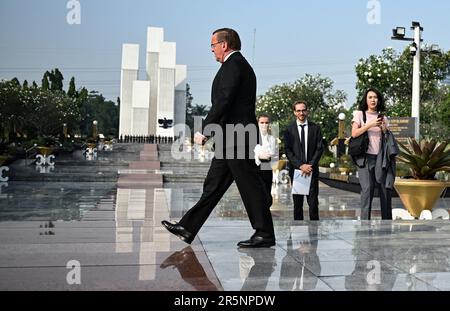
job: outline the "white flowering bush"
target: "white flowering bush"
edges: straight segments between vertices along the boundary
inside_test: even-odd
[[[333,82],[331,79],[317,75],[312,75],[306,74],[304,77],[292,83],[285,83],[280,85],[276,85],[271,88],[263,95],[258,98],[257,103],[257,114],[265,113],[271,116],[273,122],[278,122],[281,136],[289,124],[295,120],[295,117],[292,110],[292,104],[299,100],[305,100],[308,104],[309,114],[309,118],[322,126],[322,131],[325,138],[328,142],[337,136],[338,125],[337,124],[337,117],[339,113],[345,110],[343,107],[347,96],[343,91],[339,90],[335,91],[333,88]]]
[[[392,117],[411,117],[413,61],[408,48],[401,54],[390,48],[382,50],[381,55],[372,55],[365,59],[361,59],[356,66],[358,98],[369,88],[373,87],[379,90],[385,97],[388,115]],[[443,52],[439,55],[428,53],[426,46],[422,48],[421,59],[421,133],[426,137],[448,139],[450,135],[450,113],[449,109],[450,95],[449,87],[440,82],[450,75],[450,52]],[[356,105],[351,109],[357,109]]]

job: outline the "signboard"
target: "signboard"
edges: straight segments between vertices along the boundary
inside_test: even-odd
[[[389,127],[390,131],[394,134],[395,138],[402,143],[406,143],[408,138],[414,138],[415,134],[415,118],[401,117],[391,117],[393,118],[389,118]]]

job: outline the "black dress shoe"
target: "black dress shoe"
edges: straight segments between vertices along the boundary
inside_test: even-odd
[[[243,248],[267,248],[271,247],[275,245],[275,239],[273,238],[265,238],[258,236],[254,236],[250,239],[245,241],[242,241],[238,243],[238,247]]]
[[[194,238],[194,237],[191,233],[184,229],[185,228],[178,224],[173,224],[165,220],[160,223],[168,230],[168,231],[177,236],[183,241],[189,244],[191,244]]]

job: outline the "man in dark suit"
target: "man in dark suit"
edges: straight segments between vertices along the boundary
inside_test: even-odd
[[[323,152],[323,140],[320,126],[308,120],[308,109],[307,104],[303,101],[299,101],[291,106],[297,119],[287,129],[284,136],[285,142],[285,152],[288,158],[290,166],[289,170],[291,179],[293,181],[295,170],[300,170],[302,175],[312,175],[311,185],[309,194],[307,198],[309,209],[310,220],[319,220],[318,200],[319,186],[319,172],[318,168],[320,159]],[[303,206],[304,196],[293,194],[294,208],[294,220],[304,220],[303,211]]]
[[[212,162],[204,184],[202,196],[195,206],[190,209],[178,223],[162,222],[163,226],[170,232],[176,235],[185,242],[190,244],[210,214],[232,183],[236,182],[239,191],[250,221],[255,233],[249,240],[239,242],[238,246],[244,248],[270,247],[275,245],[275,238],[272,217],[270,211],[270,194],[265,189],[263,182],[258,174],[258,168],[251,153],[256,145],[259,135],[255,112],[256,94],[256,77],[254,71],[240,52],[241,44],[238,34],[233,29],[223,28],[214,32],[211,41],[211,49],[215,56],[216,60],[222,64],[214,80],[212,87],[212,108],[203,123],[203,134],[196,133],[194,139],[197,144],[202,144],[208,139],[205,135],[211,131],[211,126],[216,132],[214,136],[215,142],[215,157]],[[246,133],[226,132],[230,128],[245,127],[251,130]]]

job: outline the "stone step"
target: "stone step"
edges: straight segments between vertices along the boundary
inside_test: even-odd
[[[202,183],[205,181],[206,175],[206,174],[203,176],[181,175],[164,175],[163,179],[165,184],[166,183],[170,182],[177,183]]]
[[[10,181],[19,181],[42,182],[99,182],[115,182],[118,177],[118,173],[104,173],[100,174],[96,173],[86,174],[85,172],[81,174],[67,173],[45,173],[41,174],[37,173],[27,173],[20,174],[22,173],[12,174],[8,177]]]
[[[159,159],[158,154],[153,154],[155,155],[149,154],[140,154],[139,160],[142,161],[158,161]]]
[[[162,174],[148,173],[138,173],[136,174],[120,174],[119,181],[122,179],[127,178],[125,179],[144,180],[157,180],[161,179]]]
[[[124,178],[120,178],[117,183],[119,188],[136,188],[140,189],[145,188],[159,188],[163,186],[163,180],[161,175],[161,178],[157,180],[156,179],[150,180],[140,180]]]
[[[160,161],[147,161],[143,160],[145,161],[134,161],[129,163],[129,168],[132,169],[147,169],[158,170],[161,168],[161,164]]]

